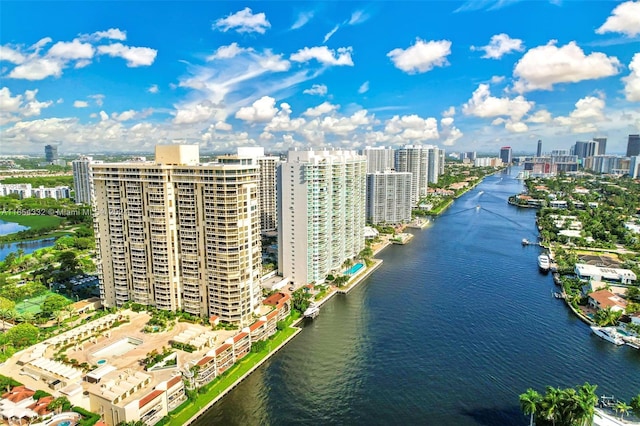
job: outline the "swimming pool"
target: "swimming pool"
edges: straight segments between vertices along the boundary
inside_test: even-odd
[[[357,263],[353,265],[353,266],[346,270],[344,272],[345,275],[352,275],[359,271],[360,269],[364,267],[364,264],[360,263]]]
[[[143,342],[138,339],[128,337],[117,341],[98,351],[93,353],[93,356],[101,358],[107,356],[116,356],[123,355],[142,343]]]

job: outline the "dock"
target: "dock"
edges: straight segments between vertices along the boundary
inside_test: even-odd
[[[395,236],[395,237],[391,239],[391,243],[394,244],[398,244],[402,245],[406,244],[414,238],[413,234],[405,233],[400,233]]]

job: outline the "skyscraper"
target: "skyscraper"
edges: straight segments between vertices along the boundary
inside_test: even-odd
[[[46,145],[45,148],[45,161],[51,163],[52,163],[58,160],[58,150],[57,146],[53,145]]]
[[[591,157],[597,154],[598,150],[598,142],[594,141],[577,141],[574,146],[573,154],[577,156],[580,161],[588,157]]]
[[[503,147],[501,147],[500,152],[500,159],[502,160],[503,164],[507,164],[508,165],[512,163],[512,151],[511,147],[507,146]]]
[[[367,157],[367,173],[382,172],[386,170],[390,170],[394,168],[395,154],[395,150],[391,148],[381,147],[366,147],[359,153]]]
[[[92,191],[92,176],[90,166],[93,160],[92,157],[82,156],[72,162],[72,166],[75,194],[75,202],[79,204],[91,204],[93,200]]]
[[[366,157],[359,155],[354,151],[342,150],[329,151],[289,150],[286,161],[279,166],[278,181],[278,209],[280,213],[278,228],[278,272],[296,285],[305,285],[311,283],[322,283],[330,273],[342,273],[344,262],[357,256],[364,247],[364,237],[366,197]]]
[[[537,145],[536,157],[541,157],[542,155],[542,141],[540,140],[538,140]]]
[[[367,221],[373,224],[387,223],[388,224],[397,224],[411,221],[411,183],[412,177],[411,173],[404,172],[384,171],[386,172],[367,173],[367,197],[366,201],[367,211]]]
[[[630,134],[628,137],[628,141],[626,155],[627,157],[636,156],[640,155],[640,135],[636,134]]]
[[[427,168],[428,176],[428,183],[438,183],[438,177],[440,174],[440,169],[441,151],[444,155],[445,152],[434,146],[425,146],[428,152],[428,164]]]
[[[251,158],[229,158],[223,163],[200,164],[198,145],[168,145],[156,147],[156,161],[92,164],[95,191],[94,224],[98,257],[101,300],[106,307],[122,306],[127,300],[167,310],[181,310],[200,316],[216,315],[223,321],[244,326],[250,324],[259,305],[261,265],[261,248],[258,201],[258,167]]]
[[[412,191],[411,200],[412,206],[417,206],[421,198],[427,196],[429,172],[428,170],[429,162],[429,153],[427,148],[420,145],[406,145],[396,151],[395,166],[396,171],[401,172],[407,172],[412,173]]]
[[[599,143],[598,144],[597,155],[606,155],[606,148],[607,138],[605,137],[600,137],[598,138],[593,138],[594,141]]]

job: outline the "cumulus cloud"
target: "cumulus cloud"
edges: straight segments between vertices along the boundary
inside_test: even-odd
[[[264,96],[257,100],[250,106],[240,108],[235,115],[235,118],[249,122],[270,122],[279,110],[275,106],[275,99],[269,96]]]
[[[291,106],[287,103],[280,104],[280,109],[268,124],[264,128],[265,132],[260,135],[260,139],[272,139],[275,137],[270,132],[290,132],[299,130],[306,122],[304,118],[298,117],[300,118],[291,119],[291,112],[292,114]]]
[[[97,106],[102,106],[104,102],[105,95],[101,94],[97,94],[93,95],[89,95],[88,97],[91,99],[93,99]]]
[[[440,119],[440,125],[441,127],[439,137],[443,145],[448,146],[453,146],[457,140],[463,137],[463,132],[454,125],[454,119],[451,115]]]
[[[434,117],[423,118],[415,114],[407,115],[401,117],[397,115],[386,121],[385,125],[384,132],[390,135],[395,135],[395,139],[400,142],[408,142],[418,140],[439,139],[438,126],[438,122]]]
[[[76,100],[75,102],[74,100],[73,106],[76,108],[85,108],[89,106],[88,102],[86,101]]]
[[[8,46],[0,46],[0,61],[6,61],[10,62],[14,64],[21,64],[26,60],[26,56],[17,50],[12,48]]]
[[[542,109],[529,116],[525,121],[533,123],[548,123],[552,121],[552,117],[550,112],[544,109]]]
[[[126,35],[126,31],[123,31],[117,28],[111,28],[105,31],[98,31],[88,35],[84,35],[80,36],[81,39],[86,40],[93,40],[98,41],[104,39],[116,40],[121,41],[125,41],[127,36]]]
[[[519,92],[538,90],[552,90],[554,84],[563,83],[573,83],[585,80],[597,79],[614,75],[619,72],[620,62],[615,56],[608,57],[605,53],[596,52],[586,55],[580,47],[573,41],[561,47],[556,46],[557,40],[552,40],[546,45],[528,50],[515,66],[513,74],[517,79],[514,85],[514,89]]]
[[[451,52],[451,42],[447,40],[433,41],[426,42],[418,38],[415,44],[406,49],[397,48],[390,51],[387,55],[398,69],[411,74],[416,73],[423,73],[429,71],[437,66],[442,67],[448,65],[447,57]]]
[[[231,30],[234,30],[239,33],[247,33],[256,32],[262,34],[264,34],[271,25],[267,19],[265,13],[260,13],[254,14],[250,8],[246,7],[246,8],[233,14],[228,15],[227,17],[218,19],[213,25],[212,29],[217,29],[224,32]]]
[[[313,17],[315,13],[314,11],[306,11],[304,12],[300,12],[297,17],[295,22],[294,23],[291,27],[292,30],[298,29],[302,27],[308,23]]]
[[[492,36],[488,45],[479,47],[473,46],[472,45],[471,50],[481,50],[486,53],[481,57],[491,59],[499,59],[504,55],[514,51],[520,51],[524,50],[522,39],[512,39],[506,33],[502,33]]]
[[[507,116],[516,121],[521,119],[534,106],[534,102],[528,101],[521,95],[511,99],[507,97],[497,97],[491,96],[489,84],[480,84],[477,89],[473,92],[472,96],[463,106],[462,110],[464,114],[484,118],[503,116]]]
[[[640,1],[627,1],[616,6],[612,11],[612,15],[608,17],[604,24],[596,30],[596,33],[601,34],[611,32],[622,33],[630,37],[633,37],[640,34]]]
[[[354,66],[351,56],[352,48],[350,47],[346,47],[338,48],[337,51],[330,49],[326,46],[317,46],[315,47],[305,47],[290,56],[290,59],[295,62],[307,62],[314,59],[323,64],[324,65],[347,66]]]
[[[366,81],[359,87],[358,92],[360,94],[366,93],[369,89],[369,81]]]
[[[147,92],[154,94],[155,94],[159,93],[159,89],[157,84],[152,84],[147,90]]]
[[[229,59],[234,57],[243,52],[251,51],[252,49],[243,48],[239,47],[238,43],[234,42],[229,45],[220,47],[211,55],[206,58],[207,61],[210,61],[218,59]]]
[[[10,89],[6,87],[0,88],[0,125],[4,125],[8,123],[18,121],[25,118],[37,116],[41,114],[42,109],[47,108],[53,104],[53,101],[39,101],[35,98],[39,90],[26,90],[23,94],[19,94],[12,96]]]
[[[448,109],[442,112],[443,117],[452,117],[455,115],[456,111],[455,107],[454,106],[450,106]]]
[[[626,99],[631,102],[640,102],[640,53],[636,53],[633,57],[629,65],[630,74],[622,79],[625,85],[624,87],[624,91]]]
[[[334,105],[326,101],[321,104],[315,107],[309,108],[302,114],[310,117],[318,117],[318,116],[330,113],[338,109],[339,107],[338,105]]]
[[[12,69],[8,76],[9,78],[31,80],[41,80],[51,76],[58,77],[62,74],[62,62],[54,59],[44,58],[34,58],[28,60]]]
[[[315,95],[324,96],[327,94],[328,90],[327,86],[322,84],[313,84],[311,88],[303,90],[303,94]]]
[[[575,102],[575,109],[567,116],[559,116],[554,119],[554,123],[563,126],[570,127],[572,132],[577,133],[586,133],[598,131],[597,123],[604,121],[606,118],[604,113],[605,103],[603,99],[592,96],[587,96]]]
[[[114,44],[98,46],[98,53],[102,55],[106,54],[112,57],[120,57],[126,60],[128,67],[148,66],[153,64],[157,54],[157,50],[146,47],[136,47],[126,46],[120,43],[114,43]]]
[[[94,55],[95,51],[94,47],[88,43],[84,43],[77,39],[70,42],[57,42],[51,47],[47,53],[48,57],[58,58],[64,60],[83,60],[82,63],[86,64]]]

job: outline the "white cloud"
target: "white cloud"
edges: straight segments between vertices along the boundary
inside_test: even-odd
[[[93,34],[89,35],[81,36],[81,39],[91,39],[97,41],[104,39],[109,39],[114,40],[125,41],[127,36],[126,35],[126,31],[123,31],[117,28],[110,28],[109,30],[103,31],[94,32]]]
[[[267,29],[271,27],[271,24],[267,21],[265,13],[261,13],[253,14],[250,8],[246,7],[246,8],[233,14],[228,15],[227,17],[218,19],[214,24],[212,29],[218,29],[221,31],[225,32],[229,30],[234,30],[239,33],[247,33],[256,32],[261,34],[265,33]]]
[[[98,54],[106,54],[112,57],[120,57],[126,60],[128,67],[148,66],[153,64],[157,54],[157,50],[146,47],[136,47],[126,46],[120,43],[114,43],[114,44],[98,46]]]
[[[231,59],[239,54],[245,52],[253,50],[251,49],[243,48],[239,47],[238,43],[234,42],[229,45],[220,47],[216,50],[214,54],[207,57],[206,60],[210,61],[218,59]]]
[[[492,76],[490,80],[490,83],[493,84],[498,84],[504,81],[505,79],[505,77],[503,76]]]
[[[387,55],[393,62],[397,68],[408,73],[423,73],[429,71],[437,66],[441,67],[449,64],[445,58],[451,53],[451,42],[447,40],[433,41],[426,42],[418,38],[415,44],[404,50],[400,48],[392,49]]]
[[[491,96],[489,84],[480,84],[477,89],[473,92],[472,97],[464,104],[462,109],[464,114],[484,118],[504,116],[510,117],[514,122],[520,120],[524,115],[528,113],[535,103],[527,100],[521,95],[511,99],[507,97],[498,98],[498,97]]]
[[[295,22],[294,23],[291,27],[292,30],[298,29],[302,27],[308,23],[313,17],[315,13],[314,11],[306,11],[304,12],[300,12],[297,17]]]
[[[349,25],[356,25],[364,22],[368,20],[370,16],[371,15],[367,14],[364,10],[355,10],[352,14],[348,22],[346,23]]]
[[[12,96],[9,87],[3,87],[0,91],[0,125],[4,125],[8,123],[18,121],[25,118],[40,115],[42,109],[47,108],[53,104],[53,101],[40,102],[35,98],[39,90],[26,90],[23,95]]]
[[[544,109],[542,109],[529,116],[525,121],[533,123],[548,123],[552,121],[552,117],[550,112]]]
[[[6,46],[0,46],[0,61],[6,61],[10,62],[14,64],[21,64],[26,60],[26,56],[14,49],[10,47],[5,45]]]
[[[338,105],[334,105],[326,101],[321,104],[315,107],[309,108],[302,114],[310,117],[317,117],[321,115],[327,114],[337,110],[339,107]]]
[[[359,87],[358,92],[360,94],[366,93],[369,89],[369,81],[366,81]]]
[[[10,78],[32,80],[41,80],[51,76],[58,77],[62,74],[62,63],[57,60],[46,58],[33,58],[17,66],[9,73],[8,77]]]
[[[341,135],[347,135],[351,132],[354,132],[358,127],[370,124],[371,120],[368,114],[367,110],[360,110],[348,117],[342,117],[338,118],[330,116],[325,116],[320,123],[320,127],[324,132]]]
[[[272,120],[278,111],[278,110],[275,106],[275,99],[268,96],[265,96],[253,102],[252,106],[239,108],[235,115],[236,118],[249,122],[267,122]]]
[[[557,40],[552,40],[546,45],[528,50],[515,66],[513,75],[518,78],[514,85],[514,89],[519,92],[535,90],[551,90],[554,84],[561,83],[575,82],[612,76],[618,73],[620,65],[619,60],[615,57],[608,57],[604,53],[596,52],[586,55],[580,47],[573,41],[564,46],[556,47]]]
[[[198,123],[215,119],[220,120],[224,120],[226,117],[226,111],[218,105],[208,100],[202,100],[204,101],[177,106],[173,121],[176,124],[191,124]]]
[[[640,1],[627,1],[616,6],[612,12],[612,15],[608,17],[604,24],[596,30],[596,33],[601,34],[612,32],[622,33],[630,37],[633,37],[640,34]]]
[[[77,39],[70,42],[58,42],[53,45],[46,54],[49,57],[59,58],[65,60],[77,60],[84,59],[88,60],[93,58],[95,51],[94,47],[88,43],[83,43]]]
[[[448,109],[442,112],[443,117],[452,117],[455,115],[456,111],[455,107],[454,106],[450,106]]]
[[[415,114],[411,115],[406,115],[401,117],[397,115],[386,121],[385,125],[384,132],[391,135],[395,135],[395,138],[399,143],[418,140],[439,139],[438,126],[438,122],[434,117],[422,118]]]
[[[88,102],[79,100],[75,100],[77,101],[74,101],[73,106],[76,108],[85,108],[89,106]]]
[[[159,89],[157,84],[152,84],[147,90],[147,92],[154,94],[155,94],[159,93]]]
[[[292,112],[291,107],[288,103],[280,103],[280,109],[270,122],[264,128],[265,132],[259,137],[262,139],[272,139],[275,137],[270,132],[290,132],[299,130],[306,123],[305,119],[300,117],[292,120],[290,117]]]
[[[525,50],[521,39],[512,39],[505,33],[500,33],[502,34],[493,35],[490,40],[489,44],[485,46],[479,47],[472,46],[470,50],[481,50],[486,53],[481,57],[491,59],[499,59],[504,55],[514,51],[520,51]]]
[[[134,110],[128,110],[119,114],[117,113],[112,113],[111,118],[119,122],[131,120],[137,116],[137,112]]]
[[[340,25],[338,24],[329,31],[323,38],[323,43],[327,43],[328,40],[337,32],[340,27]]]
[[[443,145],[448,146],[453,146],[457,140],[463,137],[463,132],[455,126],[453,125],[454,121],[453,116],[446,116],[440,120],[441,129],[440,130],[439,137]]]
[[[625,84],[624,89],[625,96],[628,101],[633,102],[640,102],[640,53],[636,53],[633,57],[629,65],[630,74],[627,76],[622,78],[622,80]]]
[[[325,65],[348,66],[354,66],[351,56],[352,48],[350,47],[346,47],[338,48],[337,51],[332,50],[325,46],[318,46],[316,47],[305,47],[290,56],[290,60],[297,62],[307,62],[315,58],[319,62]]]
[[[567,116],[559,116],[554,119],[554,123],[563,126],[570,127],[572,132],[579,133],[586,133],[598,131],[597,123],[607,120],[604,113],[605,104],[604,100],[600,98],[592,96],[587,96],[575,102],[575,109]]]
[[[96,94],[94,95],[89,95],[88,97],[91,99],[93,99],[97,106],[103,106],[105,95],[101,94]]]
[[[303,94],[315,95],[324,96],[327,94],[328,90],[327,86],[322,84],[313,84],[311,88],[303,90]]]

